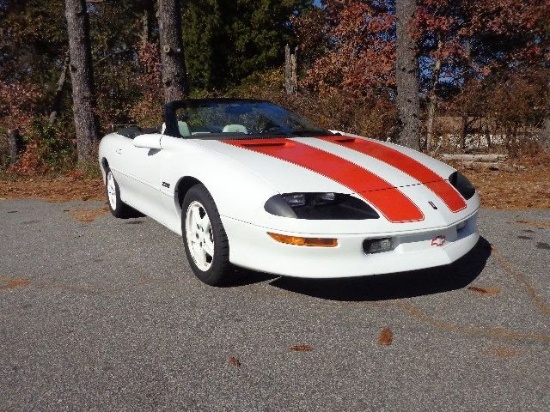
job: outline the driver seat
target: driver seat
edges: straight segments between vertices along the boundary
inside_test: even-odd
[[[238,133],[247,133],[247,130],[245,126],[240,124],[229,124],[225,126],[224,127],[222,131],[222,132],[227,133],[225,132]]]

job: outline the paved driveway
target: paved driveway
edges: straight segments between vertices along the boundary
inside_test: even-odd
[[[0,200],[0,411],[130,411],[141,410],[198,411],[487,411],[549,411],[550,401],[550,211],[510,212],[483,210],[480,219],[482,239],[472,253],[449,267],[397,275],[334,281],[302,281],[237,270],[233,287],[219,288],[204,286],[190,274],[180,238],[149,219],[117,220],[106,214],[102,203],[49,203],[33,200]]]

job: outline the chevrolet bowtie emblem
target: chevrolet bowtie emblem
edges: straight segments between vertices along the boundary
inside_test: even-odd
[[[443,246],[446,242],[446,237],[443,235],[439,235],[437,236],[431,240],[431,246]]]

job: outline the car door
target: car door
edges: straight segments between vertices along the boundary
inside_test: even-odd
[[[118,159],[115,164],[120,166],[115,171],[117,179],[121,188],[121,196],[122,200],[145,214],[156,219],[158,214],[157,210],[161,195],[161,189],[160,172],[162,163],[163,151],[162,149],[146,147],[138,147],[134,144],[138,138],[134,140],[128,139],[122,142],[115,150],[115,155]],[[139,136],[140,140],[160,141],[162,135],[156,134]]]

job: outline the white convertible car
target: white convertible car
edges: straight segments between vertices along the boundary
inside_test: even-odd
[[[199,279],[210,285],[218,285],[226,280],[231,265],[279,275],[308,278],[338,278],[407,271],[449,264],[466,254],[478,242],[476,219],[480,204],[478,194],[468,180],[453,168],[425,155],[401,146],[320,128],[290,111],[266,101],[238,99],[205,99],[173,102],[165,105],[165,123],[157,130],[148,130],[133,126],[105,136],[100,142],[99,159],[105,182],[109,206],[113,215],[119,218],[135,216],[136,210],[154,219],[182,237],[190,266]]]

